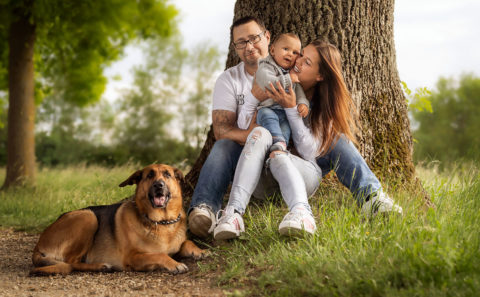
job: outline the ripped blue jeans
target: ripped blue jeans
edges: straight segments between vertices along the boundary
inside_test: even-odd
[[[268,130],[262,127],[255,127],[249,135],[239,159],[237,165],[228,204],[243,215],[252,195],[256,198],[263,199],[280,192],[290,211],[297,207],[302,207],[310,212],[312,212],[308,202],[308,197],[314,194],[320,183],[322,175],[319,167],[315,162],[307,161],[289,153],[273,153],[272,157],[265,161],[272,143],[272,136]]]
[[[290,139],[291,131],[289,123],[284,109],[277,104],[269,107],[263,107],[258,110],[256,119],[258,124],[268,130],[272,136],[273,144],[277,142],[284,142],[288,144]]]

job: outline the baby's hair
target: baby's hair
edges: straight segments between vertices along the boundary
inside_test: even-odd
[[[294,38],[300,40],[299,36],[296,33],[292,32],[288,32],[286,33],[282,33],[276,36],[273,41],[272,44],[274,44],[278,41],[282,39],[284,37],[289,37]]]

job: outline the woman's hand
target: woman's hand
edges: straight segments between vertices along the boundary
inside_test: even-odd
[[[256,82],[255,77],[252,84],[252,88],[251,92],[254,97],[261,102],[269,98],[269,97],[266,92],[262,90],[258,84]]]
[[[282,107],[287,108],[291,108],[296,106],[296,97],[295,93],[291,87],[288,94],[284,89],[283,87],[279,81],[277,81],[276,84],[276,89],[273,84],[274,83],[270,83],[270,87],[271,91],[267,89],[265,91],[268,95],[268,97],[273,99],[276,103],[280,104]]]

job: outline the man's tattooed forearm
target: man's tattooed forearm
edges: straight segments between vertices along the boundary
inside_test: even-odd
[[[236,115],[234,112],[228,111],[218,110],[216,110],[212,112],[212,119],[214,131],[216,138],[221,138],[226,134],[235,128]]]

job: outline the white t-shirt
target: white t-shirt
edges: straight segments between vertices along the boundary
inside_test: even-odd
[[[228,69],[221,74],[216,81],[213,93],[213,105],[212,110],[225,110],[234,112],[238,115],[241,108],[245,101],[246,96],[252,96],[251,93],[253,78],[254,77],[245,71],[244,63],[242,62]]]

